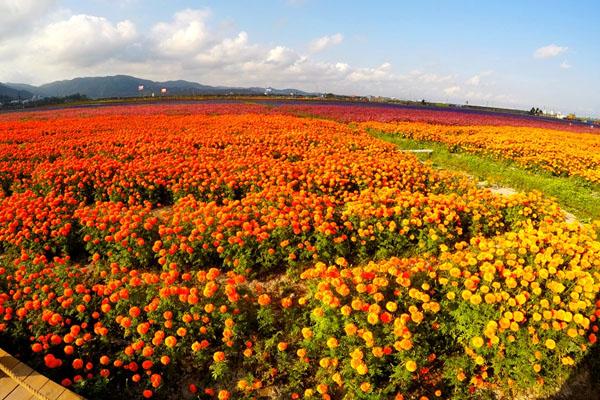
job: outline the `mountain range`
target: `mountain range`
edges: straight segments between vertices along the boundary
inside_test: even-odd
[[[228,94],[245,95],[261,95],[267,92],[274,95],[314,95],[314,94],[295,89],[280,89],[257,87],[240,87],[210,86],[183,80],[159,82],[126,75],[116,75],[101,77],[83,77],[67,80],[56,81],[38,86],[20,83],[0,83],[0,98],[11,100],[20,99],[28,99],[34,96],[43,97],[61,97],[78,94],[94,99],[103,98],[126,97],[135,97],[141,94],[148,96],[153,93],[158,97],[161,93],[161,89],[166,89],[168,95],[224,95]],[[143,91],[138,90],[143,85]]]
[[[33,96],[32,92],[29,91],[16,86],[1,84],[0,82],[0,103],[2,100],[6,101],[32,98]]]

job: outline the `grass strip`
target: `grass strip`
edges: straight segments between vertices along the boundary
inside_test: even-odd
[[[537,190],[553,198],[567,211],[571,212],[582,222],[600,219],[600,187],[577,177],[569,177],[555,176],[543,170],[528,170],[511,161],[494,159],[485,155],[450,150],[446,145],[436,142],[420,141],[406,138],[399,134],[388,134],[376,131],[369,132],[376,137],[396,145],[401,149],[409,150],[418,149],[430,149],[434,151],[430,154],[415,154],[419,159],[431,161],[432,165],[436,168],[462,171],[482,181],[486,181],[491,184],[509,187],[519,191],[528,191]]]

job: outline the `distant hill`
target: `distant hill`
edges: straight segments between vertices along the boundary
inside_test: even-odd
[[[8,85],[0,83],[0,101],[6,101],[22,99],[29,99],[33,97],[33,95],[31,92],[17,88],[12,87]]]
[[[267,92],[274,95],[308,95],[312,94],[296,89],[279,89],[255,87],[250,88],[236,87],[213,86],[203,85],[199,83],[182,80],[158,82],[125,75],[117,75],[102,77],[85,77],[52,82],[37,87],[25,84],[6,84],[9,89],[27,91],[30,97],[34,95],[49,97],[62,97],[77,94],[81,94],[93,99],[119,97],[133,97],[141,95],[137,87],[144,85],[143,94],[148,95],[154,93],[159,96],[162,88],[166,88],[169,95],[214,95],[237,94],[263,94]]]

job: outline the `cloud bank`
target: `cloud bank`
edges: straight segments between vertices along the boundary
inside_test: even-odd
[[[417,69],[401,73],[389,61],[374,65],[352,65],[342,60],[327,60],[331,48],[344,42],[345,36],[340,32],[307,40],[304,51],[281,44],[267,45],[253,41],[247,31],[215,28],[215,17],[210,9],[183,9],[142,30],[130,19],[112,21],[102,16],[75,13],[59,8],[54,0],[4,0],[0,5],[0,28],[20,26],[21,30],[13,29],[10,35],[0,35],[0,81],[25,82],[37,84],[80,76],[128,74],[156,80],[185,79],[213,85],[295,87],[304,90],[350,94],[395,96],[406,98],[412,94],[416,97],[434,100],[444,99],[463,103],[467,95],[473,98],[487,98],[511,105],[514,100],[508,96],[485,93],[477,87],[485,72],[470,78],[469,83],[474,89],[466,93],[459,85],[465,79],[451,73],[442,73]]]
[[[309,48],[311,52],[319,52],[325,50],[326,48],[340,44],[344,38],[341,33],[337,33],[329,36],[323,36],[316,39],[311,42]]]
[[[533,57],[537,59],[545,59],[555,57],[567,51],[568,47],[559,46],[555,44],[552,44],[536,49],[533,54]]]

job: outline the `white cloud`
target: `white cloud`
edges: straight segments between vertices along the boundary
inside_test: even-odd
[[[476,86],[480,85],[482,78],[490,75],[494,72],[490,70],[488,71],[484,71],[469,78],[466,82],[467,84],[472,86]]]
[[[427,84],[438,84],[454,80],[454,75],[450,74],[446,75],[442,75],[430,72],[424,72],[420,70],[416,69],[411,71],[406,75],[402,76],[402,79]]]
[[[266,58],[266,63],[274,64],[280,66],[288,66],[292,64],[297,61],[300,57],[296,52],[291,49],[284,46],[278,46],[268,51]]]
[[[176,13],[172,21],[168,22],[161,22],[157,24],[152,28],[151,35],[154,41],[155,50],[163,55],[179,57],[197,53],[209,44],[209,33],[206,25],[206,21],[210,15],[210,11],[206,9],[199,10],[195,9],[186,9]]]
[[[348,80],[355,82],[381,82],[393,80],[395,77],[392,71],[392,67],[390,63],[386,62],[377,67],[373,68],[357,68],[347,76]]]
[[[311,42],[309,46],[309,50],[314,53],[322,51],[329,47],[334,46],[339,44],[343,42],[344,37],[341,33],[337,33],[332,35],[319,37]]]
[[[67,9],[56,15],[33,18],[28,33],[15,40],[4,40],[0,35],[0,77],[7,81],[21,81],[36,84],[79,76],[94,76],[118,74],[127,74],[155,80],[185,79],[211,85],[294,87],[310,91],[333,92],[343,94],[367,94],[440,100],[448,97],[465,96],[456,75],[442,71],[417,70],[401,73],[388,61],[379,65],[353,65],[341,60],[326,62],[315,59],[312,54],[344,41],[340,32],[314,40],[309,51],[304,52],[278,43],[268,45],[255,42],[246,31],[237,31],[231,23],[225,30],[219,20],[215,22],[209,9],[184,9],[146,29],[137,28],[129,19],[119,22],[92,15],[73,15]],[[473,97],[484,98],[485,93]]]
[[[195,56],[195,60],[201,65],[214,67],[249,61],[258,55],[259,51],[258,46],[249,44],[248,35],[245,31],[241,31],[235,38],[226,38],[206,50],[201,52]]]
[[[21,33],[28,28],[39,17],[43,15],[48,10],[57,3],[57,0],[0,0],[0,42],[10,36],[13,36]]]
[[[454,95],[455,95],[461,91],[461,89],[459,86],[455,85],[453,86],[451,86],[444,89],[444,93],[449,96]]]
[[[350,70],[350,66],[346,63],[338,62],[334,66],[337,71],[341,73],[345,73],[349,71]]]
[[[569,69],[573,66],[566,61],[568,60],[564,60],[560,65],[560,68],[563,69]]]
[[[559,46],[555,44],[552,44],[536,49],[533,54],[533,57],[537,59],[542,59],[554,57],[559,55],[564,52],[568,50],[568,47]]]
[[[124,57],[124,50],[135,42],[137,35],[135,26],[131,21],[126,20],[113,24],[105,18],[87,15],[73,15],[67,20],[49,24],[38,33],[32,37],[29,44],[37,56],[43,55],[42,59],[62,63],[68,62],[74,65],[80,65],[84,66],[104,61],[111,58]]]

